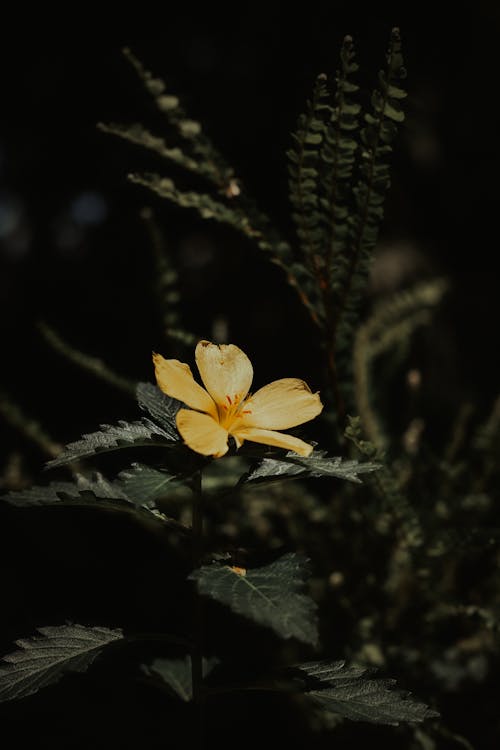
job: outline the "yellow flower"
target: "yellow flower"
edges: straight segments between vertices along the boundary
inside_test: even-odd
[[[167,360],[158,354],[153,354],[157,383],[161,390],[169,396],[182,401],[189,409],[181,408],[177,414],[177,428],[185,442],[191,449],[201,454],[219,457],[228,452],[228,438],[232,435],[238,448],[247,440],[283,448],[294,451],[302,456],[308,456],[312,451],[312,446],[295,437],[275,430],[287,429],[311,420],[321,412],[323,407],[318,394],[313,394],[305,382],[294,378],[285,378],[273,382],[250,395],[249,391],[253,377],[253,368],[247,356],[235,345],[215,345],[208,341],[200,341],[196,347],[195,358],[205,389],[196,382],[188,365],[174,359]]]

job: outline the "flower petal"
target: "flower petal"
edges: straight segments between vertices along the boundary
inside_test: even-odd
[[[203,414],[199,412],[181,408],[177,414],[176,421],[178,430],[188,447],[202,455],[219,457],[225,454],[228,449],[228,434],[226,430],[219,425],[217,421],[207,414]]]
[[[209,414],[217,419],[217,410],[214,401],[204,388],[194,380],[190,367],[186,364],[174,359],[167,360],[158,354],[154,353],[153,360],[155,367],[155,374],[159,388],[167,395],[181,401],[190,407]]]
[[[236,433],[231,433],[235,439],[241,440],[249,440],[255,442],[279,447],[294,451],[304,457],[309,456],[313,450],[313,446],[291,435],[270,430],[255,428],[257,427],[243,427],[238,429]]]
[[[250,361],[243,351],[234,345],[216,345],[208,341],[203,340],[198,343],[195,354],[197,365],[204,385],[217,404],[227,406],[244,399],[248,392],[253,378],[253,369]]]
[[[301,424],[314,418],[322,411],[323,407],[318,393],[312,393],[307,384],[303,380],[292,378],[285,378],[273,382],[260,389],[250,397],[245,405],[245,410],[250,411],[243,417],[245,426],[254,426],[267,429],[287,429]]]

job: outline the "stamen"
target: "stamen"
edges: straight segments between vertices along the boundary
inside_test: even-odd
[[[228,395],[226,395],[226,398],[231,406],[232,406],[232,400],[230,396]]]
[[[242,409],[241,414],[250,414],[253,412],[250,410],[243,410]]]

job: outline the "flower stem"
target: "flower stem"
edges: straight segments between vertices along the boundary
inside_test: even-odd
[[[338,439],[341,445],[343,442],[343,432],[346,420],[345,405],[340,391],[334,346],[335,346],[334,342],[329,336],[327,340],[328,352],[328,370],[336,412]]]
[[[191,656],[191,669],[193,702],[198,711],[198,746],[201,750],[204,745],[204,717],[203,672],[203,644],[204,638],[203,605],[201,597],[194,589],[193,612],[193,630]],[[192,517],[192,553],[193,569],[199,568],[203,553],[203,511],[202,498],[201,471],[193,477],[192,486],[193,494]]]

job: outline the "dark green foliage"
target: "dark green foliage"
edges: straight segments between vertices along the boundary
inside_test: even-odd
[[[61,466],[101,453],[119,450],[126,448],[151,445],[168,445],[173,440],[171,431],[166,431],[146,418],[142,420],[131,423],[120,420],[117,425],[101,425],[101,431],[83,435],[82,439],[68,444],[60,456],[46,464],[50,468]]]
[[[332,291],[336,295],[342,290],[341,281],[347,262],[347,249],[346,244],[349,234],[349,224],[348,219],[352,203],[351,192],[352,179],[358,148],[358,143],[355,137],[359,126],[358,122],[361,106],[353,97],[359,89],[353,78],[358,69],[355,57],[353,41],[351,37],[346,37],[341,48],[340,59],[340,67],[336,75],[336,87],[333,110],[325,131],[321,155],[321,160],[324,166],[322,181],[324,196],[320,201],[320,205],[323,210],[323,223],[326,231],[325,244],[326,250],[325,265]]]
[[[389,162],[398,127],[405,118],[400,103],[406,95],[401,85],[405,77],[399,31],[393,29],[385,66],[378,74],[378,85],[371,95],[369,111],[362,113],[355,77],[358,69],[352,37],[346,36],[342,45],[333,102],[330,95],[325,74],[318,76],[305,114],[300,115],[288,158],[290,198],[298,242],[297,248],[287,242],[260,209],[197,123],[188,118],[177,97],[166,93],[165,84],[152,76],[130,52],[126,53],[165,118],[175,144],[153,135],[144,126],[100,126],[106,131],[151,150],[210,185],[213,192],[198,188],[180,191],[171,178],[158,174],[130,174],[130,179],[180,207],[196,210],[202,218],[227,224],[252,241],[281,267],[323,335],[331,386],[331,397],[335,403],[337,428],[342,432],[346,408],[354,408],[351,384],[351,355],[355,329],[359,316],[372,256],[382,219],[385,196],[390,183]]]
[[[375,458],[384,462],[379,466],[379,470],[373,478],[372,484],[374,491],[380,502],[382,510],[390,516],[401,531],[405,546],[412,547],[418,547],[422,545],[424,540],[421,522],[417,511],[412,505],[411,501],[403,489],[401,481],[384,459],[383,452],[373,443],[362,438],[362,430],[359,418],[348,417],[348,426],[344,434],[348,440],[352,441],[361,454],[368,458]]]
[[[90,477],[76,473],[74,482],[53,482],[46,486],[35,486],[5,494],[3,499],[11,505],[17,507],[41,507],[52,506],[89,507],[103,510],[125,512],[131,514],[137,519],[148,524],[153,523],[170,526],[182,532],[189,530],[172,519],[168,518],[155,507],[154,501],[163,494],[171,485],[174,477],[166,472],[157,470],[134,463],[132,469],[122,471],[117,479],[111,482],[97,472]]]
[[[350,720],[397,726],[402,723],[417,723],[429,718],[436,717],[440,715],[424,704],[412,698],[409,693],[394,689],[395,679],[369,679],[370,671],[356,666],[346,666],[344,661],[332,662],[320,661],[299,665],[295,668],[305,694],[319,704],[324,710],[336,713]]]
[[[179,698],[185,702],[191,701],[193,696],[192,681],[192,663],[190,655],[187,655],[182,658],[159,658],[154,660],[151,665],[143,666],[143,670],[145,674],[162,682]],[[208,676],[217,664],[219,660],[215,656],[207,659],[203,658],[202,670],[204,677]]]
[[[343,286],[336,326],[338,352],[345,356],[351,346],[362,299],[364,294],[373,251],[377,240],[380,224],[383,218],[383,208],[386,192],[390,185],[390,171],[389,160],[392,150],[392,144],[397,134],[397,126],[405,119],[400,102],[406,95],[402,87],[406,74],[403,64],[399,31],[394,28],[387,56],[387,67],[379,73],[379,87],[373,91],[371,99],[372,111],[365,114],[361,137],[359,176],[353,191],[356,209],[349,217],[348,264]]]
[[[153,151],[208,183],[215,192],[215,197],[198,190],[184,192],[179,190],[172,180],[158,175],[130,175],[130,180],[148,188],[170,201],[182,207],[195,209],[204,218],[228,224],[255,242],[264,251],[270,253],[274,261],[285,268],[289,281],[299,290],[306,276],[301,270],[293,268],[293,254],[289,245],[272,225],[267,215],[258,208],[254,200],[247,193],[235,173],[203,131],[201,125],[187,116],[176,95],[167,94],[165,84],[159,79],[152,76],[129,50],[125,50],[125,54],[136,70],[166,121],[169,139],[175,142],[176,146],[170,146],[164,138],[154,136],[143,126],[99,125],[103,131],[113,134]]]
[[[200,123],[189,118],[181,105],[177,96],[168,93],[164,82],[152,75],[133,54],[129,49],[125,49],[124,54],[136,71],[170,127],[182,140],[185,151],[175,148],[169,149],[162,140],[152,136],[140,125],[130,127],[101,125],[101,129],[107,129],[140,145],[160,153],[165,158],[178,163],[205,177],[221,191],[229,190],[234,179],[234,172],[204,133]]]
[[[324,234],[321,222],[319,187],[320,173],[320,151],[325,135],[327,117],[331,116],[331,107],[326,102],[328,95],[326,84],[326,76],[320,75],[317,79],[313,93],[312,101],[308,103],[307,113],[300,116],[296,132],[293,134],[294,148],[287,152],[288,160],[290,198],[292,206],[292,218],[295,224],[302,256],[306,261],[307,270],[310,274],[310,288],[306,288],[309,298],[314,292],[314,276],[319,273],[324,265]],[[323,322],[327,314],[320,297],[316,305],[316,313]]]
[[[148,383],[138,383],[136,391],[137,400],[141,409],[147,412],[151,418],[161,429],[161,434],[173,441],[179,440],[179,435],[176,426],[176,415],[182,403],[166,395],[155,385]]]
[[[339,457],[327,457],[324,451],[315,451],[307,458],[301,457],[290,451],[283,457],[279,459],[269,458],[264,458],[258,466],[250,472],[245,481],[266,481],[277,479],[301,476],[322,477],[334,477],[357,483],[362,483],[358,475],[372,472],[380,468],[380,464],[369,462],[360,463],[355,460],[346,460]]]
[[[307,560],[298,554],[291,553],[285,555],[269,565],[247,570],[217,563],[202,567],[191,574],[190,578],[196,582],[199,592],[228,606],[235,612],[251,619],[260,624],[270,627],[283,638],[294,638],[316,646],[318,639],[316,605],[312,599],[303,593],[308,572]]]
[[[55,683],[68,672],[85,672],[102,650],[107,646],[123,639],[122,630],[112,630],[102,627],[86,627],[76,624],[41,628],[38,632],[42,635],[16,641],[19,650],[5,656],[0,666],[0,701],[4,701],[22,698],[32,694],[47,686]]]
[[[431,323],[434,310],[441,301],[449,286],[444,279],[434,279],[417,284],[412,288],[397,293],[377,305],[366,322],[358,327],[354,343],[352,356],[353,366],[353,388],[356,407],[362,420],[364,432],[380,452],[390,448],[390,441],[382,421],[373,405],[373,367],[379,357],[399,347],[408,346],[416,329]]]
[[[171,483],[177,480],[177,476],[166,471],[153,468],[142,464],[134,463],[130,469],[125,470],[120,473],[118,478],[124,493],[129,500],[140,506],[147,505],[153,505],[156,500],[166,494],[170,487]]]
[[[359,87],[352,79],[358,68],[354,60],[355,55],[352,38],[345,37],[340,56],[340,66],[336,76],[336,89],[333,107],[330,102],[326,75],[319,76],[306,114],[300,116],[297,131],[293,136],[294,148],[288,152],[290,183],[290,198],[304,265],[309,268],[316,287],[317,313],[324,328],[332,332],[333,315],[338,315],[345,292],[345,281],[349,266],[349,243],[351,228],[348,220],[353,201],[353,174],[359,143],[356,137],[358,133],[358,120],[361,107],[353,98]]]

